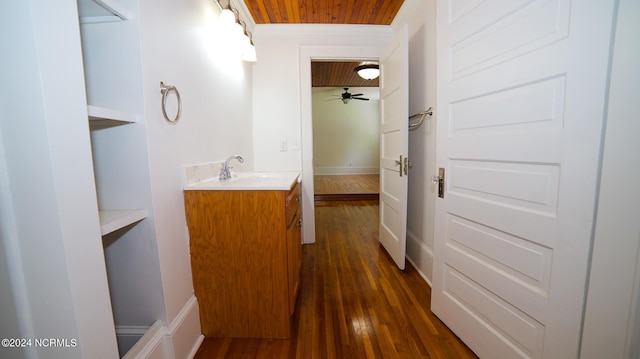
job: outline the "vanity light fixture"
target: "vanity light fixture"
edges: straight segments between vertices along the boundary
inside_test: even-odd
[[[222,11],[219,16],[219,20],[222,27],[226,28],[231,35],[236,38],[234,41],[238,42],[240,46],[238,46],[242,60],[249,62],[256,62],[256,51],[252,39],[252,34],[246,28],[246,24],[240,19],[239,12],[231,6],[231,0],[228,0],[226,8],[221,5],[220,0],[215,0]]]
[[[378,63],[374,62],[361,62],[355,69],[355,70],[361,78],[368,80],[372,80],[378,77],[380,72]]]

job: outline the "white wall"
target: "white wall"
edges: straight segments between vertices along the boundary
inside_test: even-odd
[[[364,98],[369,98],[369,102],[354,100],[344,105],[340,98],[345,89],[330,87],[313,87],[312,92],[312,102],[314,173],[322,175],[349,174],[379,174],[379,125],[380,121],[379,98],[379,89],[375,87],[359,87],[349,88],[349,92],[353,94],[362,93]]]
[[[416,268],[429,284],[431,283],[433,258],[435,206],[435,200],[437,196],[436,187],[430,180],[436,173],[436,121],[437,111],[435,107],[436,100],[435,1],[421,1],[407,19],[410,34],[409,47],[409,115],[417,114],[433,106],[434,112],[433,117],[426,117],[422,125],[415,130],[409,132],[409,158],[413,164],[413,168],[409,174],[407,234],[407,258]]]
[[[254,95],[253,120],[254,155],[257,169],[272,170],[301,170],[302,151],[280,151],[280,140],[301,140],[301,100],[305,93],[300,84],[301,69],[300,64],[300,49],[304,47],[325,47],[329,49],[343,48],[347,58],[355,59],[364,58],[360,53],[367,47],[382,48],[389,33],[383,27],[355,25],[256,25],[254,36],[257,51],[258,61],[254,68],[254,82],[253,91]],[[311,101],[310,89],[306,89],[309,97]]]
[[[0,110],[0,160],[0,285],[3,289],[0,293],[0,315],[3,319],[0,323],[0,338],[19,338],[31,335],[32,331],[29,317],[29,311],[24,298],[26,294],[24,284],[19,244],[13,209],[13,201],[11,197],[9,179],[9,169],[5,161],[2,130],[4,119],[8,113]],[[11,355],[15,359],[27,357],[27,352],[15,349]]]

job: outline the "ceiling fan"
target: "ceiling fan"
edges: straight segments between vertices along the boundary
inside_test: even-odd
[[[368,98],[364,98],[362,93],[356,94],[352,94],[348,92],[349,87],[344,87],[346,88],[342,88],[346,91],[340,95],[334,95],[334,96],[338,97],[334,99],[339,99],[344,103],[342,104],[347,104],[351,99],[367,101],[369,100]]]

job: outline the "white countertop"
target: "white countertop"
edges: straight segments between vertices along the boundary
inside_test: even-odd
[[[293,186],[299,180],[300,172],[232,172],[232,178],[225,180],[219,180],[217,177],[213,177],[185,185],[183,190],[290,190]]]

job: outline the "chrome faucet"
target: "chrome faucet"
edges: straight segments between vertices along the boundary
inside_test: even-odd
[[[229,167],[229,162],[234,159],[236,159],[239,163],[243,163],[244,159],[239,155],[234,155],[236,156],[232,156],[228,157],[222,166],[220,170],[219,179],[222,180],[226,180],[230,178],[231,178],[231,174],[230,169],[234,167]]]

